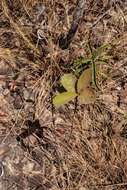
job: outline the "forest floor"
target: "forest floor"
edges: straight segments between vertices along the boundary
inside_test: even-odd
[[[1,0],[0,3],[0,143],[0,190],[106,190],[123,190],[127,189],[127,0],[112,0],[109,4],[109,0],[86,0],[85,10],[77,31],[69,47],[63,50],[56,44],[59,34],[67,32],[72,21],[73,15],[76,5],[76,0],[5,0]],[[88,42],[89,40],[93,51],[105,44],[111,45],[109,49],[108,48],[103,50],[109,60],[102,63],[99,68],[98,88],[95,103],[86,105],[77,105],[72,101],[65,105],[58,108],[54,107],[51,100],[58,90],[60,76],[66,73],[70,72],[73,61],[88,58]]]

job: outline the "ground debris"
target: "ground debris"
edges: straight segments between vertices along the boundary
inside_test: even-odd
[[[105,190],[119,190],[126,189],[127,185],[127,140],[127,57],[127,4],[125,0],[120,1],[88,0],[84,1],[68,0],[53,1],[49,0],[43,1],[17,0],[11,1],[5,0],[1,0],[0,5],[0,144],[0,190],[96,190],[100,189]],[[80,105],[74,102],[56,109],[52,103],[52,99],[59,88],[62,89],[59,85],[59,79],[63,74],[72,72],[72,66],[74,62],[83,59],[90,58],[90,54],[88,44],[89,40],[93,53],[105,44],[111,47],[104,50],[110,58],[102,61],[99,67],[99,72],[97,80],[99,87],[97,94],[97,99],[94,104],[86,105]],[[58,43],[58,38],[62,33],[72,36],[70,40],[60,48]],[[78,2],[84,2],[85,6],[80,13],[75,11]],[[74,26],[74,35],[70,35],[72,26]],[[77,17],[75,21],[73,17]]]

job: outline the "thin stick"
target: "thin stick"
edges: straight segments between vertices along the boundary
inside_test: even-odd
[[[58,39],[58,43],[60,48],[63,49],[67,49],[70,44],[71,43],[73,38],[75,35],[77,30],[82,17],[83,17],[83,15],[85,8],[86,1],[84,0],[77,0],[77,5],[73,16],[73,20],[70,27],[69,32],[68,30],[67,34],[61,34]]]

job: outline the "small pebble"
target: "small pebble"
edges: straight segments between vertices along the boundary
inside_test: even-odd
[[[30,89],[24,89],[23,94],[23,96],[26,101],[30,100],[34,102],[35,98],[35,96],[34,92]]]
[[[3,92],[4,97],[5,96],[8,95],[10,91],[7,89],[6,88]]]
[[[115,88],[119,91],[121,90],[121,87],[119,87]]]

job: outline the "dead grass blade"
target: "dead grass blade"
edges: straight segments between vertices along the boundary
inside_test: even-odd
[[[12,18],[9,14],[9,9],[8,8],[5,0],[2,0],[2,5],[3,11],[5,15],[9,20],[12,25],[18,34],[21,36],[28,47],[38,54],[39,54],[39,50],[34,46],[26,36],[24,32],[23,32],[21,28]]]

